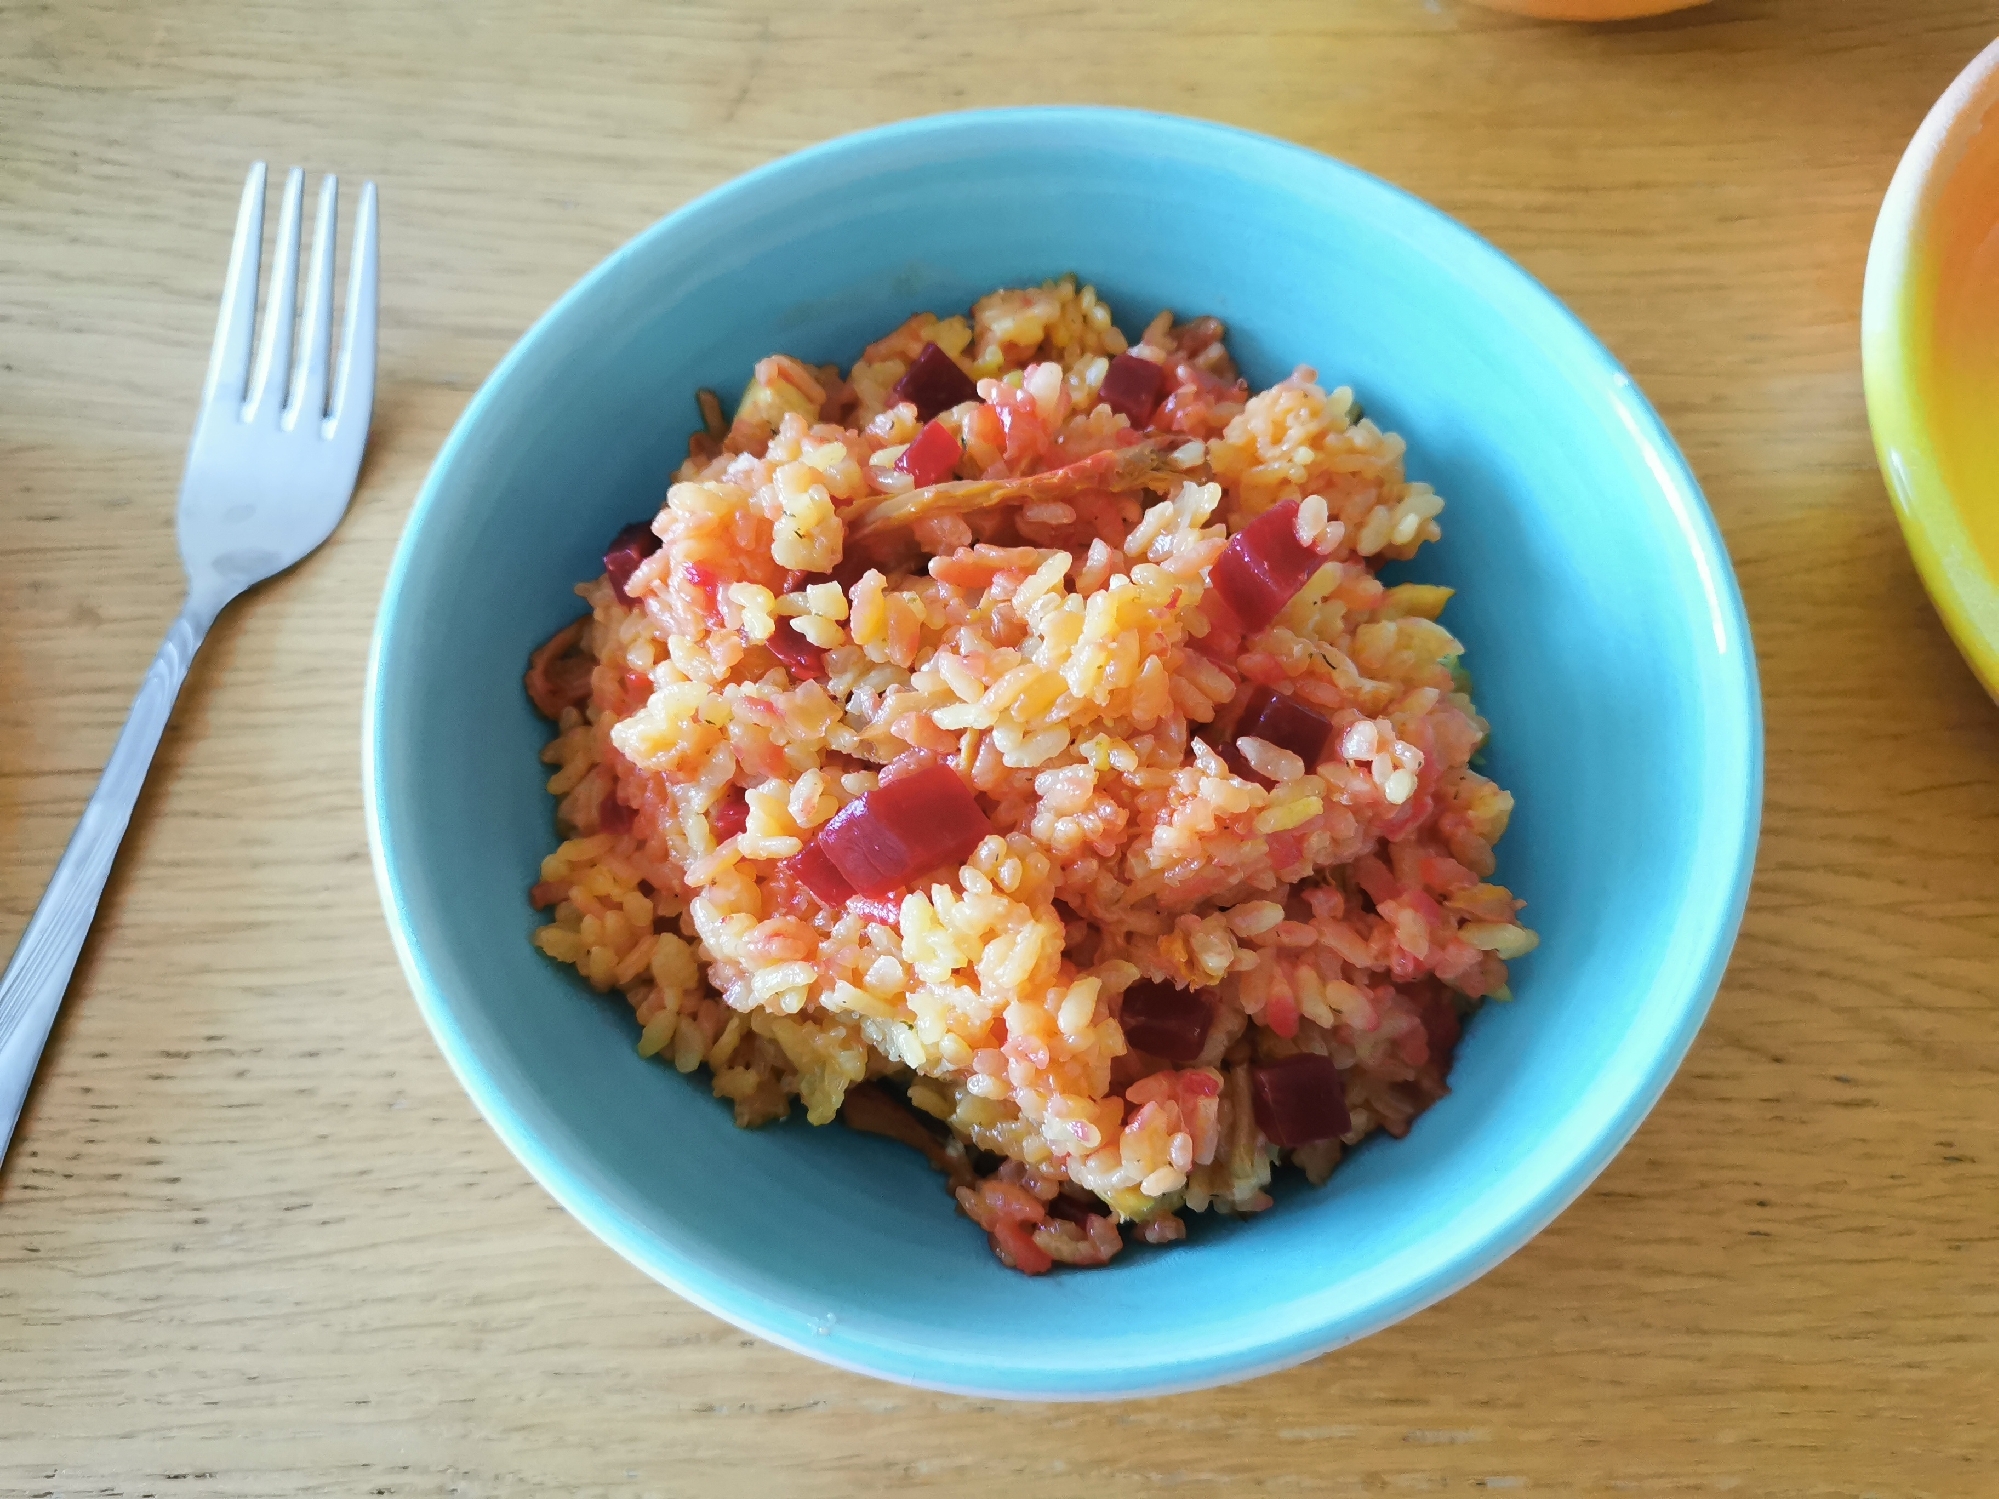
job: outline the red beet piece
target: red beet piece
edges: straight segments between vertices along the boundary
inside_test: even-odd
[[[1129,1046],[1171,1062],[1185,1063],[1199,1060],[1214,1018],[1210,1003],[1197,993],[1160,981],[1142,980],[1125,989],[1119,1019]]]
[[[977,398],[977,387],[950,356],[932,342],[927,344],[890,392],[890,405],[908,402],[915,406],[918,419],[927,422],[940,412]]]
[[[962,454],[962,446],[955,434],[939,422],[931,420],[895,461],[895,469],[910,476],[919,488],[942,482],[950,476]]]
[[[882,566],[881,559],[874,555],[870,549],[850,545],[830,574],[815,575],[810,581],[833,581],[838,583],[844,591],[850,591],[870,569]]]
[[[1448,994],[1439,986],[1433,986],[1418,993],[1421,1015],[1431,1062],[1441,1077],[1450,1070],[1462,1031],[1462,1022]]]
[[[1266,628],[1325,562],[1325,556],[1298,542],[1294,525],[1299,501],[1287,500],[1265,512],[1232,537],[1211,569],[1210,583],[1246,634]]]
[[[807,852],[818,850],[855,893],[871,897],[887,895],[906,886],[914,877],[945,863],[959,863],[993,829],[970,791],[952,768],[938,763],[876,788],[842,810],[821,829]]]
[[[1333,727],[1328,719],[1290,697],[1265,687],[1258,687],[1252,694],[1235,728],[1235,738],[1255,737],[1298,755],[1309,773],[1317,767]]]
[[[824,905],[838,909],[854,896],[853,888],[816,842],[806,845],[800,853],[783,861],[781,867],[809,891]]]
[[[636,822],[636,812],[618,799],[617,791],[615,786],[604,794],[599,810],[600,831],[620,835],[629,832]]]
[[[646,522],[636,522],[622,528],[615,536],[603,559],[605,570],[617,598],[628,605],[633,602],[625,588],[640,565],[660,548],[662,542]]]
[[[825,650],[799,634],[792,619],[780,616],[771,636],[763,643],[786,667],[794,677],[821,680],[827,675],[824,665]]]
[[[1125,416],[1134,428],[1145,428],[1149,423],[1164,388],[1165,371],[1162,365],[1126,352],[1113,358],[1100,386],[1099,399],[1114,411]]]
[[[1330,1058],[1312,1053],[1301,1053],[1272,1062],[1253,1065],[1250,1074],[1254,1117],[1260,1129],[1272,1143],[1285,1149],[1343,1137],[1351,1126],[1341,1075]]]
[[[740,834],[746,829],[748,812],[746,798],[741,790],[733,788],[722,799],[709,809],[708,818],[717,844]]]

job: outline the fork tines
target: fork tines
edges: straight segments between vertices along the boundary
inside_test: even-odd
[[[372,181],[362,185],[351,254],[338,368],[328,397],[338,183],[330,173],[321,179],[302,316],[297,310],[303,171],[295,166],[287,174],[276,238],[277,257],[253,372],[251,362],[262,244],[266,169],[262,161],[252,165],[243,191],[203,399],[205,405],[234,406],[243,423],[277,423],[291,431],[306,417],[318,423],[321,437],[333,437],[344,412],[355,411],[365,425],[372,405],[375,360],[377,249],[376,194]]]

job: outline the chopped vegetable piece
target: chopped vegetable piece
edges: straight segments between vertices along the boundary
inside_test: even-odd
[[[603,559],[605,570],[617,598],[628,606],[634,602],[626,590],[626,585],[642,563],[660,549],[661,541],[646,522],[636,522],[622,528],[615,536]]]
[[[931,419],[896,460],[894,468],[912,478],[917,486],[933,485],[948,479],[964,451],[958,437],[940,422]]]
[[[1271,1062],[1254,1065],[1250,1070],[1254,1116],[1260,1130],[1271,1143],[1285,1149],[1343,1137],[1351,1127],[1342,1078],[1332,1059],[1313,1053],[1300,1053]]]
[[[616,788],[613,787],[605,792],[599,808],[599,831],[620,835],[628,833],[635,824],[636,811],[619,800]]]
[[[1193,1062],[1201,1057],[1214,1016],[1210,1003],[1197,993],[1164,982],[1141,980],[1124,991],[1119,1020],[1129,1046],[1170,1062]]]
[[[918,419],[927,422],[941,412],[964,402],[978,399],[976,385],[947,353],[932,342],[927,344],[891,390],[890,404],[909,402],[915,406]]]
[[[719,443],[727,435],[728,423],[724,418],[719,397],[712,389],[701,388],[696,391],[697,405],[702,417],[704,432]]]
[[[1125,416],[1134,428],[1144,428],[1149,424],[1165,383],[1165,369],[1159,364],[1128,352],[1112,358],[1099,389],[1099,399],[1114,411]]]
[[[824,665],[825,650],[798,633],[794,623],[789,617],[779,617],[772,633],[763,643],[785,666],[794,677],[821,680],[827,675]]]
[[[946,863],[959,864],[993,828],[968,788],[949,765],[935,764],[875,788],[834,816],[795,862],[816,851],[854,892],[874,898],[904,888],[913,878]]]
[[[1129,447],[1103,450],[1060,467],[1021,478],[951,481],[904,491],[863,497],[843,511],[849,544],[927,518],[971,513],[1003,504],[1072,500],[1089,491],[1106,490],[1118,493],[1136,489],[1177,489],[1184,477],[1154,442],[1142,441]]]
[[[834,865],[816,840],[804,847],[801,852],[783,861],[781,867],[823,904],[834,909],[842,907],[855,893],[852,886]]]
[[[1295,524],[1299,501],[1286,500],[1262,514],[1232,537],[1210,571],[1210,584],[1245,633],[1255,633],[1266,628],[1327,560],[1322,554],[1298,542]]]
[[[1254,690],[1235,728],[1236,738],[1254,737],[1297,755],[1310,773],[1317,767],[1332,730],[1332,723],[1321,714],[1289,697],[1266,687],[1259,687]]]
[[[1417,993],[1430,1061],[1440,1075],[1449,1071],[1462,1031],[1462,1022],[1449,996],[1439,984]]]
[[[708,816],[712,832],[718,844],[741,834],[746,829],[748,813],[747,801],[741,789],[732,787],[726,795],[709,809]]]
[[[565,708],[580,708],[590,700],[596,657],[582,647],[581,637],[590,617],[585,616],[564,627],[533,653],[525,680],[526,690],[535,708],[550,720],[558,720]]]

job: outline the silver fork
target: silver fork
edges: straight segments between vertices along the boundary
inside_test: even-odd
[[[338,368],[329,393],[337,183],[330,174],[321,180],[302,318],[296,315],[303,171],[293,167],[286,180],[260,343],[251,364],[266,190],[265,165],[251,167],[241,201],[212,352],[180,491],[177,530],[188,595],[144,679],[100,780],[0,983],[0,1157],[4,1154],[141,788],[190,662],[220,611],[241,592],[304,558],[334,530],[352,496],[373,406],[377,306],[377,231],[375,185],[363,184],[355,229]]]

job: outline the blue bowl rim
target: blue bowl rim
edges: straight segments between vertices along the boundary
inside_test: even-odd
[[[390,568],[369,652],[362,727],[363,791],[372,863],[394,946],[421,1012],[450,1068],[490,1126],[549,1194],[627,1261],[686,1299],[747,1332],[834,1367],[910,1386],[982,1398],[1065,1400],[1151,1397],[1212,1387],[1289,1368],[1394,1324],[1467,1286],[1526,1244],[1584,1191],[1635,1133],[1682,1062],[1717,993],[1746,909],[1760,827],[1765,741],[1756,660],[1740,591],[1715,519],[1686,460],[1649,401],[1600,339],[1519,263],[1451,216],[1387,181],[1318,151],[1263,134],[1193,117],[1112,107],[1059,105],[970,110],[923,116],[840,136],[779,158],[708,190],[633,237],[572,286],[509,351],[461,413],[412,506]],[[980,1383],[976,1361],[909,1350],[803,1339],[790,1332],[758,1296],[682,1255],[621,1214],[581,1172],[523,1126],[500,1083],[479,1057],[412,938],[393,853],[396,837],[384,820],[381,783],[383,666],[419,538],[442,481],[483,410],[575,304],[658,238],[772,181],[932,132],[1003,130],[1027,122],[1090,131],[1116,122],[1192,141],[1204,137],[1295,161],[1300,169],[1344,177],[1350,187],[1379,195],[1527,292],[1572,332],[1617,392],[1617,410],[1660,485],[1699,573],[1720,655],[1734,666],[1732,701],[1710,702],[1740,734],[1741,805],[1728,887],[1707,932],[1708,955],[1648,1066],[1612,1100],[1585,1093],[1569,1117],[1596,1115],[1595,1125],[1476,1246],[1388,1289],[1360,1310],[1238,1347],[1109,1375],[1097,1370],[1084,1388],[1057,1373]]]

